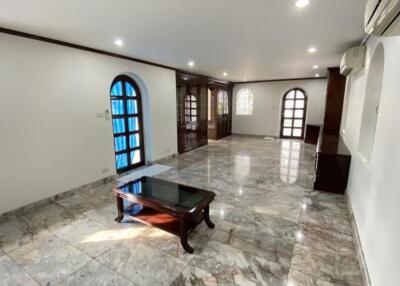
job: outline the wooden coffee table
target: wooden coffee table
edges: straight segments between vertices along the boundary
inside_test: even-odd
[[[187,252],[193,253],[193,249],[189,244],[187,238],[189,233],[194,230],[196,226],[204,220],[208,227],[213,228],[216,226],[211,222],[209,215],[209,206],[215,197],[215,193],[208,191],[155,178],[149,177],[143,177],[139,179],[119,186],[113,189],[113,194],[116,198],[118,211],[118,216],[115,220],[120,223],[125,215],[128,215],[139,222],[156,227],[180,237],[181,244]]]

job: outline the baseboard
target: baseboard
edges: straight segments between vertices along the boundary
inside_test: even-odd
[[[175,154],[169,155],[168,156],[152,161],[148,161],[148,165],[159,164],[163,162],[164,161],[173,159],[179,156],[179,154],[177,153],[173,153]]]
[[[0,222],[8,219],[8,218],[16,216],[21,213],[31,211],[42,207],[54,201],[60,200],[75,194],[79,192],[83,192],[88,190],[108,183],[116,179],[116,175],[112,175],[90,183],[68,190],[46,198],[26,205],[10,211],[0,214]]]
[[[262,135],[248,134],[236,133],[232,133],[233,137],[234,136],[251,137],[258,138],[262,139],[266,137],[271,137],[275,139],[277,139],[280,137],[273,135]]]
[[[359,261],[363,283],[364,286],[372,286],[364,254],[362,247],[356,222],[355,220],[353,211],[350,200],[347,194],[346,195],[346,199],[348,207],[350,211],[350,216],[351,224],[353,232],[355,248],[358,262]]]

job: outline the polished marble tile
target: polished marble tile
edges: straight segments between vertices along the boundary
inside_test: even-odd
[[[9,286],[38,286],[39,284],[31,277],[19,266],[9,257],[6,255],[0,256],[0,285]]]
[[[251,206],[251,209],[255,212],[270,215],[274,215],[279,217],[293,222],[298,223],[299,218],[301,210],[302,203],[302,199],[298,196],[294,196],[277,192],[263,190],[259,190],[254,188],[249,190],[244,189],[242,192],[243,194],[242,199],[239,203],[239,206],[243,207],[247,207]]]
[[[141,224],[135,221],[128,216],[124,216],[123,222],[119,223],[115,222],[115,218],[117,217],[117,206],[115,202],[114,203],[105,205],[98,208],[91,209],[83,213],[83,216],[87,217],[100,223],[111,228],[119,229],[124,228],[132,227],[136,227]]]
[[[222,281],[227,281],[227,285],[267,285],[276,286],[285,285],[285,280],[288,272],[288,268],[279,264],[272,262],[260,257],[254,256],[246,252],[225,244],[213,240],[209,240],[206,246],[189,260],[190,265],[201,268],[218,277],[220,277]]]
[[[294,243],[276,236],[256,230],[238,226],[227,232],[225,231],[216,230],[211,239],[247,252],[253,255],[262,257],[269,261],[281,264],[285,266],[289,267],[293,251]]]
[[[313,211],[302,211],[300,218],[300,224],[307,226],[307,227],[320,229],[324,231],[341,233],[352,237],[352,229],[349,216],[345,214],[325,214],[327,213],[311,210]]]
[[[35,240],[9,253],[8,255],[37,281],[42,285],[50,285],[60,281],[73,273],[89,261],[90,257],[77,250],[54,235],[47,233],[38,236]]]
[[[304,245],[319,249],[325,251],[330,252],[341,255],[356,255],[353,237],[339,232],[325,231],[321,229],[315,227],[311,227],[302,225],[296,233],[296,241]]]
[[[137,241],[144,239],[146,231],[148,231],[148,227],[144,225],[140,224],[127,228],[116,229],[115,227],[107,227],[91,219],[85,217],[80,219],[79,219],[64,227],[60,228],[53,232],[57,236],[88,255],[92,257],[97,257],[103,253],[113,245],[123,240],[133,240]]]
[[[210,207],[210,218],[216,225],[215,229],[210,229],[202,222],[189,237],[189,242],[195,249],[194,254],[187,254],[181,246],[179,238],[168,233],[137,223],[127,215],[120,224],[113,221],[117,214],[116,202],[111,192],[116,180],[81,188],[69,196],[61,195],[53,201],[38,204],[36,208],[26,208],[12,216],[0,216],[0,258],[11,256],[20,266],[21,271],[42,284],[58,282],[62,285],[157,285],[261,285],[361,286],[357,271],[349,212],[344,196],[312,191],[315,146],[292,140],[264,140],[256,137],[230,136],[174,158],[166,159],[161,163],[174,167],[155,177],[216,192],[216,197]],[[289,279],[286,283],[290,266]]]
[[[264,214],[252,211],[251,208],[237,208],[233,211],[227,216],[226,221],[235,224],[239,225],[243,227],[256,230],[291,241],[294,241],[296,232],[298,228],[297,224],[287,220],[272,215]]]
[[[354,256],[346,256],[335,254],[317,249],[308,247],[300,244],[296,244],[294,249],[293,258],[291,264],[291,268],[309,275],[311,275],[333,283],[350,283],[359,283],[361,280],[361,274],[358,262]]]
[[[67,225],[71,223],[78,218],[78,216],[64,207],[62,207],[55,203],[51,203],[47,205],[40,208],[29,211],[22,214],[27,220],[32,222],[42,227],[51,231]]]
[[[141,243],[137,243],[133,241],[125,241],[113,246],[103,254],[97,258],[97,260],[113,270],[139,285],[143,286],[164,285],[169,285],[183,270],[187,263],[171,255],[156,249],[152,248]]]
[[[0,245],[1,251],[9,252],[22,246],[30,242],[35,239],[38,234],[45,232],[46,231],[42,228],[22,217],[14,217],[4,221],[4,222],[0,224]]]
[[[111,203],[106,201],[102,196],[100,199],[98,195],[90,195],[87,193],[81,193],[83,194],[78,194],[64,198],[55,202],[55,203],[77,215],[81,214],[91,209],[101,207]],[[109,195],[112,199],[111,189],[109,192]]]
[[[289,273],[286,286],[362,286],[362,283],[357,281],[348,282],[344,281],[339,281],[331,282],[309,275],[303,273],[292,269]]]
[[[212,274],[206,271],[193,266],[187,266],[182,273],[178,275],[175,280],[171,284],[171,286],[213,286],[230,285],[227,283],[223,283],[229,281],[221,281],[221,277]]]
[[[138,286],[131,281],[127,279],[101,264],[95,261],[91,260],[91,261],[75,272],[70,276],[65,279],[59,283],[56,284],[56,286],[105,286],[113,285],[114,286]]]
[[[342,195],[314,191],[306,194],[303,200],[304,208],[305,210],[310,211],[318,212],[327,215],[348,215],[349,211],[345,197]]]

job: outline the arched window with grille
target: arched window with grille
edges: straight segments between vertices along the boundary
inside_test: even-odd
[[[307,101],[307,97],[304,90],[298,88],[294,88],[285,93],[282,100],[281,126],[280,138],[295,138],[299,139],[303,138],[304,132],[306,113]]]
[[[244,88],[239,90],[237,94],[236,109],[236,114],[239,115],[252,115],[253,111],[253,93],[250,89],[246,88]]]
[[[144,138],[142,106],[141,94],[137,84],[129,76],[121,75],[114,79],[111,86],[110,93],[113,131],[114,139],[115,159],[117,174],[145,164],[144,143]]]

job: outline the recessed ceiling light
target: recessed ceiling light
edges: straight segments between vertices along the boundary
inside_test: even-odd
[[[318,69],[320,67],[317,65],[313,65],[312,69],[313,68],[314,69]]]
[[[189,79],[187,77],[183,77],[181,78],[185,81]]]
[[[248,80],[245,78],[242,80],[246,82]]]
[[[195,64],[194,61],[190,60],[188,63],[189,68],[190,67],[194,67]]]
[[[227,72],[223,72],[223,76],[227,77],[226,76],[229,74]]]
[[[295,5],[297,5],[295,6],[299,8],[303,8],[305,7],[309,4],[309,0],[296,0]]]
[[[120,39],[116,39],[114,42],[114,44],[120,47],[123,46],[123,41]]]
[[[318,74],[315,74],[315,77],[320,77],[320,74],[316,73]]]
[[[314,53],[318,50],[314,47],[311,47],[308,49],[308,53]]]

